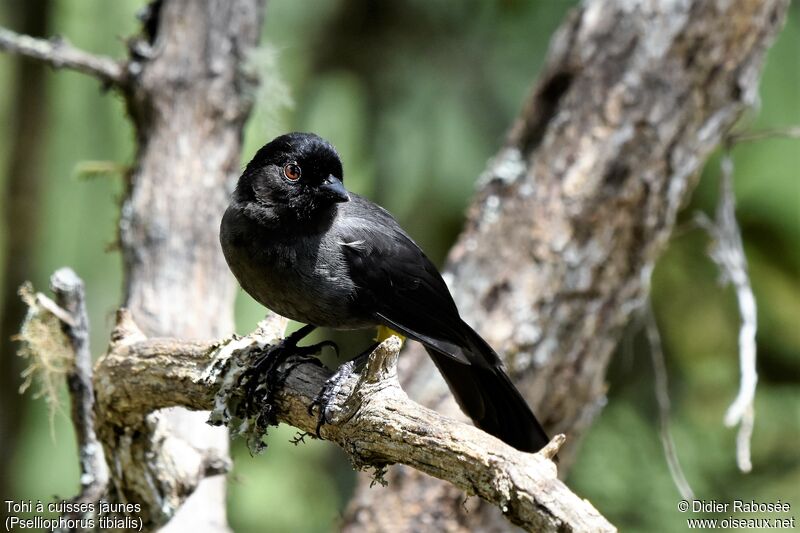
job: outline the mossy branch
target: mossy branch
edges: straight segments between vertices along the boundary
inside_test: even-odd
[[[614,527],[586,501],[573,494],[557,476],[556,466],[551,459],[565,440],[561,434],[537,455],[520,452],[473,426],[445,417],[410,400],[400,387],[397,377],[397,358],[402,342],[392,336],[374,350],[364,371],[348,380],[336,396],[333,423],[322,427],[320,436],[344,448],[356,469],[374,469],[378,478],[388,465],[401,463],[446,481],[499,507],[510,521],[531,531],[614,531]],[[259,443],[266,429],[252,422],[259,413],[244,411],[240,377],[268,347],[282,338],[287,320],[273,314],[248,336],[227,338],[217,341],[184,341],[179,339],[145,338],[128,311],[120,310],[107,352],[94,367],[98,432],[105,447],[119,447],[126,427],[134,427],[156,410],[176,406],[211,411],[210,423],[230,425],[238,434],[245,434],[251,443]],[[258,411],[268,407],[277,420],[313,434],[318,418],[307,409],[332,372],[305,357],[289,358],[279,370],[286,378],[272,394],[273,404],[256,406]],[[163,489],[151,499],[161,502],[179,501],[203,476],[227,470],[227,463],[189,463],[177,467],[175,494],[163,494]],[[123,465],[111,469],[112,485],[118,475],[131,475]],[[58,328],[51,328],[48,334],[58,338],[63,334]],[[38,295],[27,300],[31,303],[46,297]],[[153,467],[160,468],[158,461],[153,459]]]

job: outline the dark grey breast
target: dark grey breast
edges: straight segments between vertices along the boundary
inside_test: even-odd
[[[221,243],[227,262],[243,289],[261,304],[285,317],[308,324],[339,329],[358,329],[376,325],[374,318],[353,308],[354,286],[349,277],[343,249],[348,244],[337,238],[335,229],[339,215],[334,216],[329,227],[316,232],[273,231],[265,228],[249,217],[235,202],[227,210],[222,221]],[[347,206],[346,202],[333,207]]]

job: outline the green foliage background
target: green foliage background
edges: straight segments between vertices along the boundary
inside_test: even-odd
[[[263,47],[251,62],[265,80],[247,130],[243,163],[266,141],[285,130],[312,130],[334,141],[343,156],[348,187],[389,207],[432,257],[441,260],[457,233],[476,178],[499,145],[541,65],[549,38],[572,3],[557,0],[442,3],[414,0],[371,7],[369,1],[273,0],[268,4]],[[752,474],[740,474],[735,467],[734,431],[723,428],[722,417],[738,386],[737,336],[738,318],[733,292],[717,283],[718,273],[706,255],[707,237],[689,223],[697,209],[713,215],[717,194],[718,158],[712,158],[653,279],[653,299],[665,346],[673,408],[673,429],[679,456],[699,499],[791,501],[794,515],[800,515],[800,161],[800,140],[773,139],[735,147],[737,205],[759,310],[759,380]],[[69,71],[49,74],[50,103],[41,173],[46,187],[41,208],[43,229],[36,245],[37,267],[29,277],[41,289],[55,268],[69,264],[86,280],[95,352],[103,348],[121,292],[120,254],[107,250],[114,242],[122,179],[114,170],[83,179],[94,160],[129,165],[133,152],[132,133],[119,97],[102,93],[95,81]],[[638,326],[632,324],[612,364],[608,402],[585,441],[568,483],[626,531],[684,531],[684,516],[676,511],[679,496],[670,478],[659,440],[650,353]],[[266,455],[253,459],[235,442],[235,470],[230,476],[229,517],[236,531],[327,531],[335,528],[353,485],[353,475],[341,452],[324,443],[312,442],[296,447],[288,443],[292,428],[273,430]],[[1,494],[3,500],[67,498],[77,492],[78,475],[73,436],[65,416],[56,416],[55,437],[51,438],[44,404],[26,395],[21,443],[13,456],[0,459],[13,462],[13,494]],[[771,51],[762,82],[760,110],[743,121],[742,128],[800,125],[800,6],[794,5],[783,33]],[[51,26],[80,47],[116,57],[125,55],[123,38],[136,32],[137,0],[56,2]],[[237,301],[237,328],[247,332],[264,313],[260,307],[241,294]],[[0,83],[0,124],[6,124],[13,105],[7,83]],[[10,130],[0,126],[0,173],[7,167]],[[0,79],[8,82],[14,74],[10,58],[0,54]],[[0,6],[0,24],[11,25],[6,6]]]

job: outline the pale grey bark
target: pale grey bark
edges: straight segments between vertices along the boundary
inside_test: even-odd
[[[51,288],[56,298],[55,302],[66,314],[62,322],[62,328],[70,343],[74,356],[66,377],[71,406],[71,417],[76,436],[80,469],[80,482],[81,490],[75,501],[83,503],[95,502],[105,495],[109,479],[109,474],[102,447],[96,435],[95,401],[94,388],[92,377],[92,358],[89,343],[89,325],[85,299],[85,291],[83,282],[71,268],[62,268],[51,275]]]
[[[561,454],[563,467],[569,466],[580,438],[605,403],[605,369],[624,325],[646,299],[651,271],[672,230],[678,210],[686,202],[705,159],[747,107],[755,104],[765,52],[782,26],[788,4],[787,0],[673,1],[588,0],[572,11],[552,40],[543,72],[505,144],[487,168],[468,214],[467,226],[449,255],[446,277],[463,316],[503,355],[514,379],[551,433],[566,433],[568,445]],[[488,506],[477,504],[465,512],[461,491],[407,468],[391,469],[388,489],[369,489],[369,479],[361,479],[349,512],[347,530],[452,531],[503,529],[504,520]],[[410,395],[440,412],[459,413],[425,353],[415,346],[400,358],[400,376]]]
[[[373,481],[381,481],[387,465],[402,463],[446,481],[498,507],[507,519],[531,531],[574,531],[589,532],[616,531],[588,502],[573,494],[557,477],[556,465],[551,461],[565,439],[559,435],[537,455],[520,452],[478,429],[439,414],[409,400],[400,387],[396,367],[401,341],[393,336],[375,349],[361,374],[352,376],[337,394],[333,422],[320,428],[322,437],[341,446],[357,469],[373,469]],[[165,407],[180,406],[200,411],[214,408],[210,420],[231,425],[234,430],[260,440],[263,436],[254,419],[267,406],[277,422],[284,422],[307,432],[314,432],[318,418],[307,409],[331,373],[312,358],[290,359],[278,370],[287,374],[284,384],[273,389],[270,403],[247,407],[242,379],[268,346],[281,339],[288,321],[274,314],[248,337],[205,341],[162,338],[147,339],[126,310],[121,310],[106,355],[97,362],[94,375],[98,411],[104,415],[104,427],[137,428],[144,415]],[[138,460],[163,477],[169,475],[175,491],[165,495],[173,499],[181,498],[181,491],[193,488],[205,474],[225,469],[224,459],[206,455],[199,465],[174,434],[153,425],[149,441],[178,453],[115,455],[126,475]],[[55,345],[63,343],[59,320],[65,324],[71,317],[40,293],[27,299],[32,309],[24,331],[38,333],[26,339],[32,344]],[[130,435],[111,437],[104,435],[108,451],[109,437],[127,447]]]
[[[574,11],[553,39],[545,70],[505,146],[489,166],[469,215],[468,226],[450,255],[447,277],[463,314],[505,357],[522,390],[553,432],[566,432],[572,445],[604,402],[604,371],[622,326],[646,296],[649,276],[703,160],[755,97],[764,54],[784,19],[787,0],[588,1]],[[236,176],[242,124],[249,109],[239,63],[257,38],[261,4],[255,0],[199,3],[188,0],[167,0],[151,13],[150,34],[132,44],[132,58],[123,64],[120,79],[113,69],[87,67],[87,71],[122,90],[135,125],[139,148],[121,218],[121,235],[126,271],[126,302],[144,331],[118,329],[94,380],[100,401],[98,433],[108,454],[115,497],[143,503],[148,528],[167,521],[208,474],[223,472],[228,462],[224,440],[193,434],[205,418],[159,413],[142,418],[144,401],[153,409],[173,404],[205,410],[212,399],[191,397],[212,347],[209,343],[181,341],[154,354],[129,348],[151,346],[146,336],[167,335],[190,339],[217,337],[229,328],[232,287],[216,243],[217,224],[225,202],[225,186]],[[405,399],[393,412],[403,419],[401,424],[382,426],[365,414],[323,431],[323,435],[343,445],[364,464],[403,462],[420,470],[397,467],[389,471],[389,488],[368,490],[363,482],[349,511],[350,530],[455,530],[502,529],[508,526],[495,507],[506,493],[495,483],[459,478],[472,470],[438,467],[425,458],[430,444],[443,462],[460,456],[437,439],[405,448],[390,445],[397,439],[405,443],[416,426],[420,438],[444,428],[502,459],[487,472],[515,472],[507,447],[480,433],[431,413],[423,426],[413,425],[420,410]],[[547,506],[570,500],[567,510],[592,514],[553,476],[532,479],[538,498],[509,506],[516,522],[530,528],[583,530]],[[419,349],[400,359],[407,390],[442,412],[457,413],[443,384]],[[304,409],[325,374],[310,365],[301,365],[278,396],[283,419],[309,430],[314,422]],[[179,528],[224,527],[220,477],[196,508],[186,507],[173,523]],[[494,505],[465,504],[463,489],[470,489]],[[458,489],[420,473],[448,478]],[[36,56],[28,46],[11,50]],[[566,497],[547,502],[548,493]],[[573,450],[561,454],[566,465]]]
[[[131,309],[148,335],[169,334],[190,338],[211,338],[231,332],[234,287],[217,242],[218,225],[230,190],[238,174],[243,124],[250,112],[250,89],[255,80],[244,73],[246,56],[259,40],[264,0],[207,1],[167,0],[151,2],[145,10],[142,35],[129,40],[130,57],[122,62],[78,50],[62,39],[41,40],[0,29],[0,49],[41,60],[54,67],[76,70],[95,77],[124,96],[136,132],[137,152],[132,171],[126,176],[127,184],[120,222],[120,237],[125,269],[125,296],[123,305]],[[146,416],[122,428],[98,410],[98,433],[104,444],[111,475],[109,498],[143,503],[142,519],[148,528],[157,527],[177,514],[169,526],[178,530],[226,530],[224,476],[203,479],[211,472],[221,473],[227,463],[228,433],[206,425],[204,414],[175,409]],[[176,479],[176,464],[197,469],[188,479]]]
[[[190,0],[168,0],[153,8],[146,25],[155,31],[133,44],[134,55],[125,67],[130,79],[123,92],[136,130],[138,150],[120,220],[120,234],[125,270],[125,295],[123,305],[132,311],[144,331],[150,335],[174,335],[186,338],[212,338],[232,331],[234,285],[218,245],[218,226],[228,198],[228,193],[239,172],[242,129],[251,105],[247,91],[250,84],[242,69],[248,51],[256,45],[260,31],[263,1],[243,0],[224,2],[197,2]],[[122,476],[112,470],[112,480],[120,498],[148,503],[147,508],[160,511],[151,518],[153,523],[165,522],[177,513],[169,528],[175,530],[226,530],[224,476],[202,480],[202,470],[197,473],[200,483],[195,494],[183,505],[194,486],[176,488],[175,472],[169,468],[182,460],[198,467],[227,461],[228,432],[205,425],[205,415],[176,409],[150,416],[135,427],[118,428],[106,423],[105,442],[110,462],[124,465]],[[144,457],[161,457],[155,461],[144,461]]]

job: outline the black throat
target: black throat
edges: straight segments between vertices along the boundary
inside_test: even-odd
[[[324,233],[331,227],[338,213],[339,204],[333,204],[312,209],[305,208],[292,209],[282,206],[266,205],[256,200],[245,201],[235,198],[232,207],[235,205],[241,216],[248,225],[256,226],[260,234],[267,234],[274,238],[293,238],[297,236],[310,236]]]

